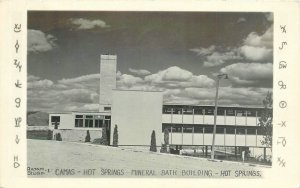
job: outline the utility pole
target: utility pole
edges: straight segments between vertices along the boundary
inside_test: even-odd
[[[218,75],[217,75],[216,92],[215,101],[214,118],[213,136],[212,145],[211,155],[211,159],[214,159],[215,149],[215,145],[216,129],[217,116],[218,102],[218,97],[219,85],[220,79],[228,79],[228,75],[226,74],[220,74]]]

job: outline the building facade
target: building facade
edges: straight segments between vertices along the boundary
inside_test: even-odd
[[[100,70],[100,76],[99,111],[95,112],[85,112],[53,113],[49,114],[49,128],[54,130],[54,136],[59,132],[63,140],[76,141],[83,141],[88,129],[91,134],[91,140],[101,138],[103,127],[106,127],[108,138],[108,143],[112,143],[113,131],[114,127],[118,125],[119,139],[119,145],[149,146],[151,134],[153,130],[156,132],[156,142],[159,147],[163,142],[163,133],[166,128],[169,132],[169,144],[175,146],[211,146],[213,137],[214,110],[214,106],[210,106],[169,104],[163,104],[162,92],[129,91],[116,89],[116,77],[117,55],[101,55]],[[217,113],[216,146],[245,147],[265,147],[260,143],[265,133],[259,125],[259,119],[264,109],[260,108],[229,106],[219,106]]]

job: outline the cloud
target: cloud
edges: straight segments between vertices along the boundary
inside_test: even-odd
[[[258,47],[248,46],[244,46],[240,48],[242,54],[248,59],[252,61],[262,61],[269,60],[272,55],[272,50],[264,47]]]
[[[206,61],[204,62],[203,66],[208,67],[212,67],[221,65],[225,63],[229,60],[233,60],[240,59],[242,58],[237,54],[235,50],[231,50],[233,51],[223,52],[225,53],[215,52],[210,55],[206,57]]]
[[[273,72],[273,64],[271,63],[235,63],[237,64],[232,64],[225,67],[220,70],[221,73],[225,73],[228,74],[229,78],[233,85],[233,87],[267,87],[271,88],[272,86]]]
[[[237,48],[233,48],[227,47],[229,48],[225,48],[218,46],[212,45],[207,48],[194,48],[189,50],[197,54],[197,56],[201,56],[204,61],[203,66],[206,67],[212,67],[219,66],[231,60],[236,60],[241,59],[241,57]]]
[[[75,25],[77,25],[77,29],[82,30],[87,30],[92,29],[98,27],[102,28],[106,28],[111,27],[105,23],[107,22],[105,22],[99,19],[95,20],[91,20],[82,18],[77,18],[75,19],[71,19],[71,23]]]
[[[230,47],[224,48],[226,47],[212,45],[206,48],[193,48],[189,50],[195,53],[203,60],[203,67],[211,67],[220,66],[226,63],[234,63],[238,61],[236,60],[247,62],[253,62],[251,61],[260,62],[272,62],[273,58],[273,25],[271,25],[263,34],[259,35],[258,33],[254,32],[249,33],[246,38],[242,40],[242,44],[234,47]]]
[[[73,111],[69,109],[73,109],[74,111],[81,110],[87,110],[86,105],[93,104],[97,104],[99,101],[99,94],[98,96],[100,74],[93,74],[89,75],[86,75],[73,78],[62,79],[55,82],[46,79],[42,79],[36,76],[28,75],[27,84],[28,82],[28,109],[30,110],[53,111],[60,112],[69,111]]]
[[[122,74],[119,78],[117,82],[119,86],[125,87],[124,86],[127,88],[131,88],[133,86],[143,82],[143,80],[141,78],[126,74]]]
[[[237,23],[247,22],[246,21],[246,19],[244,17],[240,17],[237,21]]]
[[[30,81],[27,86],[27,88],[48,88],[52,86],[53,84],[54,83],[50,80],[45,79],[43,80],[30,80]]]
[[[255,32],[251,32],[244,41],[244,45],[252,46],[257,47],[261,47],[272,48],[273,44],[273,25],[266,30],[264,34],[260,35],[259,35]]]
[[[190,51],[194,52],[198,55],[196,56],[204,56],[212,54],[215,50],[217,48],[213,45],[209,46],[211,47],[205,48],[196,48],[190,49]]]
[[[194,75],[190,72],[186,70],[180,68],[176,66],[173,66],[159,72],[145,77],[145,81],[151,84],[152,85],[160,86],[169,88],[184,87],[211,87],[214,85],[214,81],[205,75]]]
[[[145,76],[151,74],[151,72],[147,70],[143,69],[135,69],[129,68],[128,70],[132,73],[139,76]]]
[[[243,46],[240,47],[240,51],[243,56],[247,59],[251,61],[271,61],[273,58],[273,31],[273,25],[266,30],[264,34],[260,35],[259,35],[255,32],[251,32],[246,38],[243,43]]]
[[[29,29],[28,32],[28,39],[27,50],[30,52],[44,52],[49,51],[58,46],[56,44],[55,42],[57,39],[52,35],[43,33],[43,32],[39,30],[35,30]]]

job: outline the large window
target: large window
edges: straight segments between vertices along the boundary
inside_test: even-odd
[[[91,115],[86,115],[85,118],[85,127],[87,127],[92,128],[93,126],[93,116]]]
[[[98,115],[96,116],[95,117],[95,128],[102,128],[104,123],[104,116],[102,115]]]
[[[75,118],[75,127],[83,127],[83,115],[76,115]]]
[[[60,116],[51,116],[51,125],[59,125],[60,123]]]

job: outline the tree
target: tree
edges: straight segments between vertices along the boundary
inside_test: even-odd
[[[151,136],[151,140],[150,151],[157,152],[156,143],[156,139],[155,132],[153,129]]]
[[[48,130],[47,133],[47,140],[52,140],[53,136],[53,132],[50,130]]]
[[[100,140],[101,145],[108,145],[107,135],[106,131],[106,128],[107,127],[103,126],[102,131],[102,135],[101,142]]]
[[[60,133],[56,133],[56,140],[58,141],[62,141],[62,138]]]
[[[113,135],[113,146],[116,147],[118,146],[118,129],[117,125],[115,125]]]
[[[168,148],[169,142],[169,132],[167,128],[165,128],[164,131],[164,145],[163,143],[160,151],[162,153],[167,153],[168,151],[167,146]]]
[[[272,93],[270,92],[268,92],[266,97],[263,101],[263,104],[264,108],[262,111],[261,116],[259,119],[259,125],[262,129],[265,134],[263,137],[263,140],[261,140],[262,145],[264,145],[268,147],[272,147],[272,141],[273,123],[273,113],[272,115],[273,107],[273,100]]]
[[[90,134],[88,129],[87,131],[85,139],[85,142],[90,142],[91,139]]]

